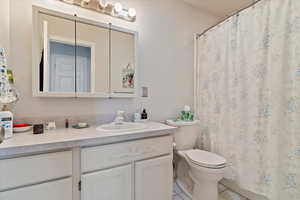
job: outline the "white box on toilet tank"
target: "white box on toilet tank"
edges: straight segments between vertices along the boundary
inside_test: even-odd
[[[1,125],[4,129],[5,131],[5,139],[7,139],[13,136],[13,114],[11,112],[7,111],[2,111],[4,112],[0,112],[0,127]]]

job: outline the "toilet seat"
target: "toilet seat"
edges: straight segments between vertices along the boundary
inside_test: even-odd
[[[188,150],[190,151],[186,151],[185,153],[188,159],[194,164],[202,167],[215,169],[224,168],[226,165],[226,160],[222,157],[210,152],[199,150]]]

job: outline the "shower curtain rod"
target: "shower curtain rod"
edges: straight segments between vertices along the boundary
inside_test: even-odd
[[[230,18],[247,9],[255,5],[261,1],[263,0],[253,0],[253,3],[252,3],[246,7],[238,10],[224,19],[208,28],[201,33],[200,34],[196,34],[196,39],[197,39],[202,36],[210,30],[222,23],[229,19]]]

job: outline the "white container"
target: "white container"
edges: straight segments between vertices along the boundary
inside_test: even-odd
[[[0,126],[2,126],[4,128],[5,132],[4,138],[7,139],[12,137],[13,135],[13,114],[11,112],[7,111],[2,111],[4,112],[0,112]]]

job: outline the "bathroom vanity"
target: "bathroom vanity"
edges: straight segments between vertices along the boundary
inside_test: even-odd
[[[146,129],[115,133],[97,131],[94,127],[82,130],[64,129],[48,132],[42,135],[22,134],[17,135],[0,145],[0,200],[6,200],[84,200],[154,200],[172,200],[172,181],[173,177],[172,164],[173,151],[172,144],[172,135],[174,128],[159,123],[149,122]]]

